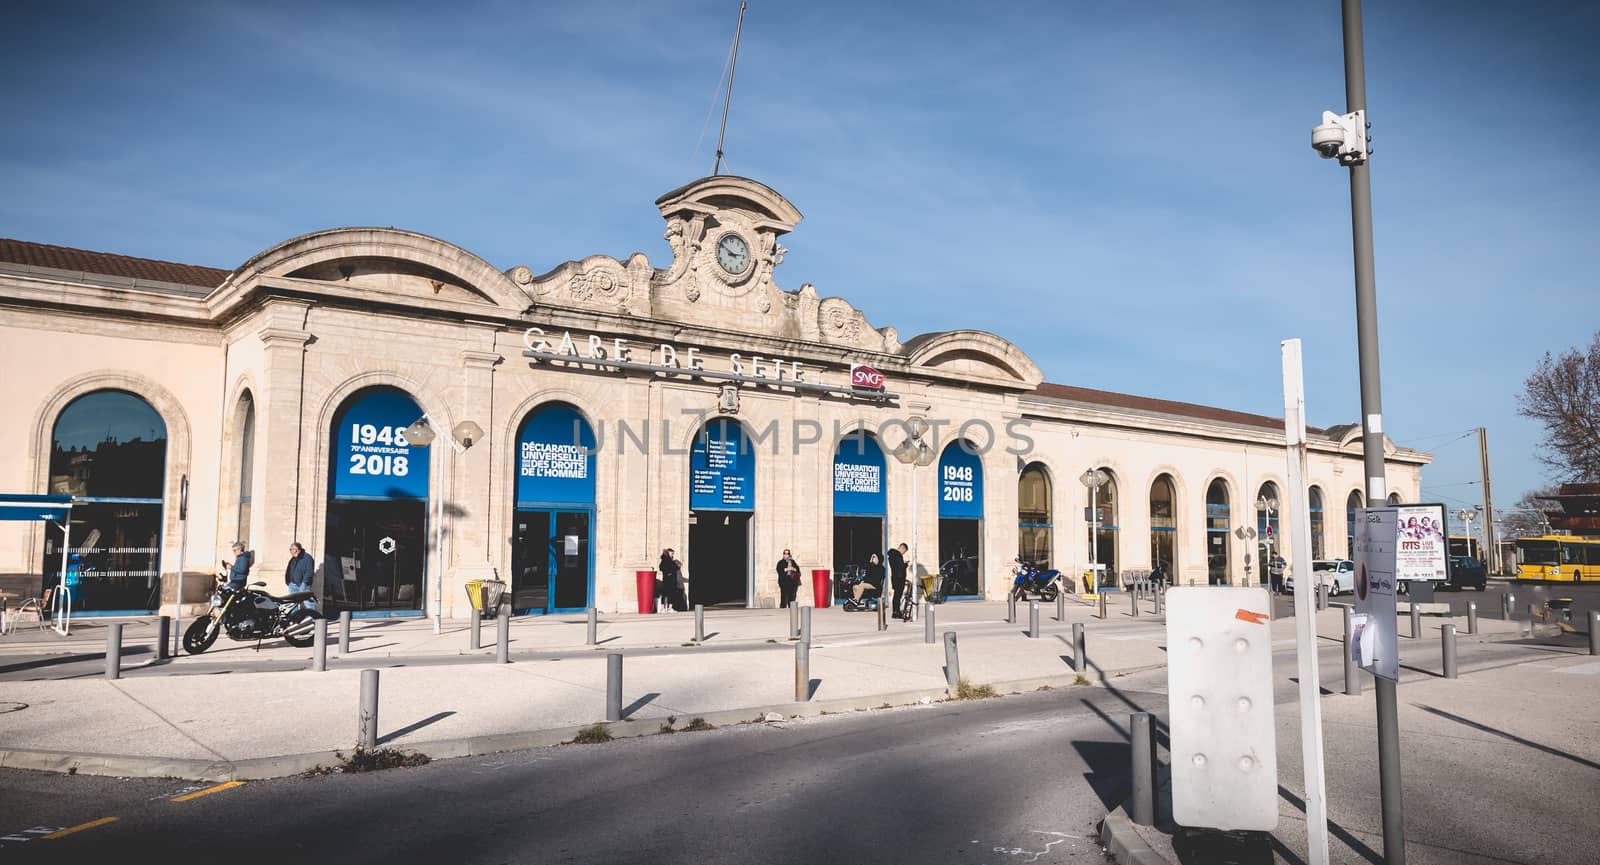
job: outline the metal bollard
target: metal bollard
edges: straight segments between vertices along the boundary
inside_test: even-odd
[[[1155,819],[1155,779],[1156,753],[1152,713],[1140,711],[1130,715],[1133,786],[1130,817],[1135,824],[1152,825]]]
[[[1511,593],[1506,593],[1502,598],[1502,616],[1503,620],[1510,621],[1512,618],[1512,611],[1514,607],[1515,595]]]
[[[803,640],[795,644],[795,702],[805,702],[809,700],[810,692],[809,658],[810,648],[810,643]]]
[[[935,641],[935,608],[924,600],[925,644],[933,644]]]
[[[313,671],[324,672],[327,668],[327,620],[319,616],[314,623],[314,644]]]
[[[959,663],[956,633],[948,630],[944,635],[944,642],[946,661],[947,686],[953,691],[960,680]]]
[[[803,607],[800,613],[800,635],[801,641],[809,644],[812,639],[812,620],[811,615],[812,611],[812,607]]]
[[[887,630],[887,599],[881,591],[876,603],[877,621],[877,630],[882,631]]]
[[[1102,620],[1107,618],[1107,595],[1102,591],[1097,593],[1099,610],[1099,616]]]
[[[509,634],[510,612],[509,608],[502,606],[497,615],[497,663],[509,663]]]
[[[586,645],[592,646],[597,645],[598,617],[598,611],[596,607],[590,606],[587,611],[587,624]]]
[[[1030,638],[1038,638],[1040,635],[1040,616],[1039,605],[1037,601],[1030,601],[1030,625],[1029,632]]]
[[[704,609],[703,604],[696,604],[694,608],[694,642],[704,642]]]
[[[789,608],[789,638],[793,639],[799,637],[799,606],[792,603]]]
[[[1318,585],[1316,591],[1316,608],[1319,612],[1328,609],[1328,585],[1324,583]]]
[[[363,669],[360,675],[360,700],[358,720],[358,747],[368,750],[376,749],[377,743],[378,706],[379,684],[379,671],[375,669]]]
[[[1533,629],[1533,624],[1538,617],[1538,608],[1536,604],[1530,603],[1528,605],[1528,619],[1530,627],[1530,633]]]
[[[1353,607],[1347,605],[1343,608],[1344,636],[1343,643],[1345,691],[1345,695],[1360,695],[1362,691],[1362,684],[1358,674],[1359,670],[1352,655],[1350,640],[1352,627]]]
[[[1130,592],[1131,610],[1131,615],[1134,617],[1138,617],[1140,613],[1138,602],[1138,596],[1136,591],[1131,593]]]
[[[1468,628],[1467,633],[1475,636],[1478,632],[1478,615],[1476,601],[1470,601],[1468,607]]]
[[[1007,599],[1007,623],[1012,624],[1016,624],[1016,597],[1014,593],[1009,593]]]
[[[121,658],[123,623],[113,623],[108,625],[105,655],[105,678],[112,680],[120,679],[121,675],[120,663]]]
[[[1421,635],[1421,615],[1420,606],[1415,600],[1409,601],[1410,607],[1409,611],[1411,627],[1411,638],[1415,639],[1419,639]]]
[[[1058,622],[1064,621],[1065,615],[1065,591],[1058,591],[1056,601],[1057,612],[1056,617]]]
[[[350,640],[352,616],[352,612],[348,610],[340,612],[340,640],[339,651],[341,655],[346,655],[350,654]]]
[[[158,628],[157,659],[162,660],[169,658],[169,644],[171,633],[172,618],[168,616],[159,616]]]
[[[622,709],[622,691],[623,657],[622,653],[608,653],[607,661],[606,721],[611,722],[620,721]]]
[[[1075,672],[1081,675],[1087,670],[1085,625],[1081,623],[1073,623],[1073,635],[1074,655],[1073,662]]]
[[[469,615],[469,650],[477,650],[481,648],[481,613],[477,610],[472,610]]]
[[[1458,678],[1457,670],[1456,632],[1454,624],[1446,624],[1441,627],[1442,655],[1443,676],[1448,679]]]
[[[1600,655],[1600,611],[1595,610],[1591,610],[1589,614],[1589,625],[1588,629],[1589,645],[1589,653],[1591,656]]]
[[[1153,593],[1154,599],[1154,614],[1158,616],[1163,615],[1163,606],[1164,590],[1158,587]]]

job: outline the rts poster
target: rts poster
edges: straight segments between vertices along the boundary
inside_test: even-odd
[[[1445,509],[1441,503],[1397,506],[1396,529],[1397,545],[1395,567],[1397,580],[1432,581],[1443,581],[1447,579],[1448,555],[1447,527]]]

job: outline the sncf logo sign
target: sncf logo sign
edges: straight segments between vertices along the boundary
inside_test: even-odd
[[[884,388],[885,380],[884,375],[872,367],[862,364],[853,364],[851,368],[851,384],[853,388],[862,389],[880,390]]]

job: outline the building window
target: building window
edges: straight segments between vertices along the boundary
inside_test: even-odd
[[[1226,482],[1217,477],[1208,487],[1206,499],[1206,522],[1208,582],[1213,585],[1225,585],[1229,583],[1230,540],[1231,523],[1230,514],[1230,496]]]
[[[1177,526],[1175,485],[1170,475],[1162,474],[1156,478],[1150,490],[1149,500],[1151,565],[1153,570],[1159,568],[1164,571],[1168,582],[1175,583],[1177,574],[1176,551]]]
[[[1097,509],[1098,513],[1089,515],[1089,550],[1095,563],[1103,566],[1101,572],[1108,585],[1115,585],[1118,580],[1118,508],[1116,479],[1109,469],[1101,468],[1107,479],[1096,489],[1086,489],[1085,507]]]
[[[1275,483],[1267,481],[1260,488],[1255,503],[1257,515],[1257,567],[1260,584],[1265,585],[1269,583],[1270,563],[1273,555],[1279,552],[1281,545],[1281,509],[1284,504]]]
[[[1323,494],[1319,487],[1313,486],[1309,489],[1310,528],[1312,543],[1312,559],[1320,560],[1325,558],[1325,534],[1323,500]]]
[[[166,469],[167,428],[161,417],[144,399],[125,391],[101,390],[79,397],[64,409],[54,424],[49,474],[49,493],[78,496],[72,509],[65,581],[75,611],[150,611],[158,608],[161,585],[159,569],[162,531],[162,507]],[[61,557],[61,534],[45,532],[44,585],[55,586]]]
[[[1390,505],[1398,505],[1402,504],[1402,500],[1400,494],[1397,492],[1391,492],[1387,498],[1387,503]]]
[[[1051,503],[1051,484],[1046,468],[1037,462],[1025,467],[1018,480],[1019,559],[1041,569],[1050,569],[1052,557],[1051,541],[1053,530]]]
[[[255,426],[255,415],[252,395],[247,391],[241,396],[240,405],[241,420],[239,427],[240,455],[237,512],[236,540],[249,548],[251,529],[251,511],[253,492],[253,469]]]
[[[1362,493],[1358,490],[1352,490],[1347,499],[1347,558],[1355,558],[1354,545],[1356,533],[1356,511],[1364,507]]]
[[[982,554],[983,526],[983,473],[979,448],[969,440],[959,439],[945,446],[939,461],[938,514],[939,583],[935,590],[948,597],[980,596],[983,592]]]

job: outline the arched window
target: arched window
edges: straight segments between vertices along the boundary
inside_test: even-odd
[[[1042,569],[1051,568],[1052,553],[1051,542],[1053,532],[1051,501],[1051,485],[1047,470],[1041,463],[1031,463],[1022,470],[1018,484],[1019,559]]]
[[[938,511],[940,591],[951,597],[980,596],[983,592],[982,551],[984,505],[984,479],[979,447],[967,440],[959,439],[945,446],[939,460]]]
[[[756,503],[755,468],[757,453],[743,424],[729,417],[708,420],[695,437],[689,457],[689,542],[687,556],[682,558],[689,577],[689,604],[752,606],[754,586],[749,553],[752,541],[751,525]]]
[[[1092,515],[1089,528],[1089,550],[1094,562],[1103,566],[1101,572],[1107,585],[1114,585],[1119,582],[1118,563],[1118,500],[1116,479],[1109,469],[1100,468],[1106,479],[1098,488],[1086,488],[1085,505],[1096,509],[1097,513]]]
[[[237,509],[237,521],[235,539],[248,549],[250,545],[255,427],[255,414],[252,394],[248,390],[241,395],[238,411],[239,418],[238,429],[240,455]]]
[[[835,450],[833,468],[833,566],[836,573],[847,573],[849,568],[867,563],[873,551],[881,555],[898,540],[886,540],[885,525],[887,514],[887,461],[878,440],[871,434],[859,428],[840,439]],[[759,584],[773,587],[773,581]]]
[[[547,403],[531,411],[524,419],[516,438],[516,507],[513,517],[511,586],[513,610],[520,613],[546,613],[584,609],[593,602],[593,565],[592,546],[595,512],[596,436],[579,409],[564,403]]]
[[[1387,498],[1387,503],[1390,505],[1398,505],[1402,504],[1402,500],[1401,495],[1397,492],[1391,492]]]
[[[77,398],[60,413],[53,426],[48,491],[81,497],[72,509],[66,580],[75,611],[150,611],[158,608],[161,588],[160,566],[167,429],[160,415],[142,397],[120,390],[98,390]],[[60,533],[46,531],[44,563],[60,561]]]
[[[1281,510],[1283,503],[1275,483],[1269,481],[1262,484],[1254,503],[1257,514],[1257,571],[1261,585],[1268,585],[1270,566],[1273,555],[1279,552],[1281,545]]]
[[[1364,506],[1364,500],[1360,490],[1352,490],[1347,499],[1347,558],[1354,558],[1354,543],[1356,531],[1356,511]]]
[[[1325,532],[1323,494],[1320,488],[1312,485],[1309,489],[1310,530],[1312,541],[1312,559],[1320,560],[1325,558]]]
[[[1208,582],[1213,585],[1225,585],[1229,583],[1230,556],[1231,508],[1229,491],[1226,483],[1221,477],[1212,481],[1208,487],[1206,497],[1206,521]]]
[[[1153,570],[1158,567],[1163,568],[1170,583],[1176,584],[1177,576],[1176,550],[1177,526],[1176,515],[1177,511],[1175,485],[1170,475],[1162,474],[1156,478],[1150,489],[1149,500],[1151,565]]]

